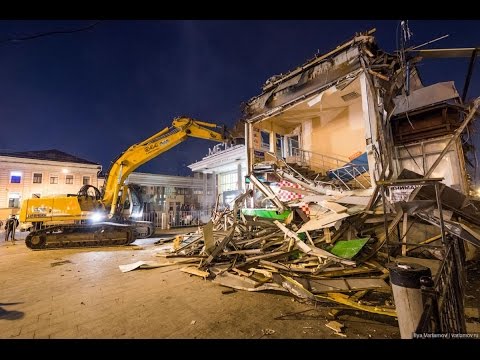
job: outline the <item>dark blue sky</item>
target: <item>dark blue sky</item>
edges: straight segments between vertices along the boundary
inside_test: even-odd
[[[262,84],[273,75],[287,72],[318,52],[325,53],[359,32],[375,27],[377,40],[381,48],[392,53],[396,48],[398,21],[350,20],[268,20],[227,20],[223,21],[187,20],[107,20],[86,31],[67,34],[61,34],[14,42],[5,40],[45,32],[80,28],[95,22],[86,20],[65,21],[1,20],[0,28],[0,151],[17,151],[58,149],[102,164],[106,171],[111,161],[129,146],[146,138],[169,125],[174,117],[183,115],[230,126],[239,118],[241,103],[260,93]],[[413,33],[412,44],[420,44],[446,34],[451,36],[428,47],[469,47],[480,46],[480,21],[412,20],[408,22]],[[202,158],[215,143],[205,140],[190,139],[141,167],[137,171],[182,175],[191,173],[186,165]],[[425,62],[419,67],[425,85],[440,81],[454,80],[460,94],[463,87],[469,59],[436,59]],[[480,68],[476,65],[468,98],[480,96]]]

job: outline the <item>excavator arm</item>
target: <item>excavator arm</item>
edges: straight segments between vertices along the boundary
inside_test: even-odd
[[[224,127],[221,132],[215,131],[219,126],[215,124],[200,121],[186,117],[180,117],[173,120],[172,126],[164,129],[145,140],[130,147],[119,156],[112,164],[108,173],[103,192],[102,202],[106,208],[110,208],[110,217],[113,217],[117,212],[117,207],[121,204],[122,194],[124,190],[124,183],[127,177],[136,169],[140,166],[184,141],[189,137],[194,137],[222,142],[227,140]]]

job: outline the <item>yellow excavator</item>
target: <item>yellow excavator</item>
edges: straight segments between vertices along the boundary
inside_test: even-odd
[[[20,222],[31,222],[34,229],[26,236],[26,245],[31,249],[40,249],[101,246],[127,245],[133,242],[139,236],[147,237],[154,233],[154,228],[151,222],[135,220],[141,211],[141,204],[132,187],[125,185],[125,178],[141,165],[147,162],[184,141],[190,137],[194,137],[222,142],[230,140],[224,127],[186,117],[174,118],[171,127],[167,127],[145,140],[130,147],[119,156],[112,164],[107,174],[102,191],[91,185],[84,185],[77,194],[27,199],[22,202],[19,217]]]

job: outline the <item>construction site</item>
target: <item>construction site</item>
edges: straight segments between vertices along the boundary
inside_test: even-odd
[[[230,147],[213,152],[191,167],[211,174],[213,165],[229,170],[238,186],[234,191],[226,186],[223,198],[217,191],[211,212],[194,223],[184,215],[181,227],[163,225],[168,213],[143,217],[142,230],[125,223],[115,229],[116,240],[101,241],[108,228],[98,225],[86,235],[75,235],[75,244],[66,240],[75,230],[59,230],[58,226],[31,229],[30,234],[17,231],[15,241],[0,243],[0,282],[3,294],[0,306],[0,338],[61,338],[334,339],[406,339],[435,337],[473,339],[480,338],[480,197],[473,179],[477,161],[473,135],[479,113],[480,97],[470,96],[468,92],[478,48],[444,49],[402,48],[394,53],[384,52],[376,42],[374,29],[356,35],[332,49],[317,55],[285,73],[267,78],[260,92],[243,104],[242,116],[228,137],[212,124],[182,118],[174,121],[174,130],[166,130],[129,149],[111,169],[107,182],[108,206],[100,194],[85,195],[92,209],[96,201],[101,201],[114,220],[115,212],[127,199],[120,180],[108,191],[109,180],[124,179],[140,164],[154,157],[170,134],[234,142]],[[459,91],[450,79],[424,86],[419,66],[425,58],[463,57],[470,60],[463,91]],[[20,212],[20,221],[48,221],[36,213],[29,218],[28,208],[46,208],[44,197]],[[134,151],[143,145],[149,159],[139,159]],[[6,276],[13,263],[17,270],[15,277]],[[225,184],[214,181],[212,188]]]

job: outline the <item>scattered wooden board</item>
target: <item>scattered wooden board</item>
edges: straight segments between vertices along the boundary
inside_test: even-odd
[[[297,232],[297,233],[301,233],[307,231],[322,229],[330,226],[330,224],[334,223],[339,220],[344,218],[349,217],[349,214],[343,213],[339,214],[335,213],[332,212],[331,214],[325,215],[318,219],[313,219],[304,224],[303,225]]]
[[[213,223],[211,219],[202,229],[203,230],[203,234],[205,246],[205,251],[209,256],[215,248],[214,234],[213,231]]]
[[[258,286],[258,282],[247,278],[232,274],[228,272],[224,272],[219,274],[218,274],[212,282],[224,286],[229,287],[240,290],[253,291],[277,290],[284,291],[282,287],[274,283],[266,283]]]
[[[347,210],[347,208],[334,202],[328,201],[322,201],[321,200],[320,205],[336,213],[340,213],[348,211]]]
[[[204,278],[206,278],[211,274],[207,271],[203,271],[195,267],[189,266],[181,269],[180,270],[180,271],[188,273],[194,275]]]

